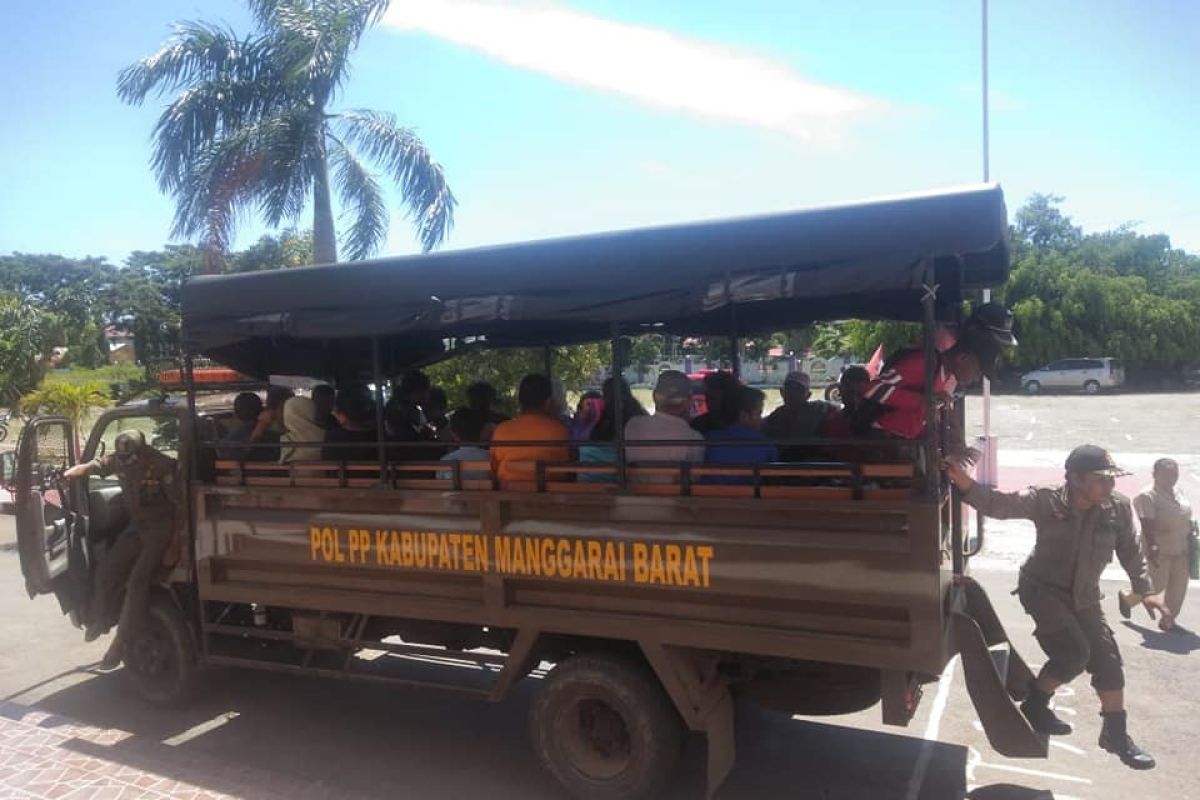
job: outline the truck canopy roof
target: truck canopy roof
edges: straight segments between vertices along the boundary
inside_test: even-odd
[[[934,261],[940,315],[951,318],[967,290],[1002,285],[1009,272],[1006,211],[1000,186],[992,184],[794,212],[631,230],[333,265],[193,278],[183,289],[183,339],[188,353],[205,355],[247,374],[368,374],[371,362],[371,339],[379,339],[384,364],[393,369],[441,360],[467,341],[485,340],[489,347],[560,345],[605,339],[614,334],[748,335],[797,327],[811,321],[847,318],[920,320],[925,259]]]

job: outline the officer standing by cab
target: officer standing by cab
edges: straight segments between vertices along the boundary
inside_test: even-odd
[[[1055,690],[1086,670],[1099,697],[1103,723],[1098,745],[1137,770],[1155,767],[1154,757],[1137,746],[1127,732],[1121,654],[1100,607],[1100,576],[1115,552],[1148,612],[1161,612],[1168,628],[1173,620],[1169,609],[1152,588],[1138,541],[1129,500],[1113,493],[1115,478],[1128,474],[1117,467],[1105,449],[1088,444],[1071,451],[1065,465],[1065,483],[1058,487],[1033,487],[1017,493],[1003,493],[974,482],[961,464],[949,459],[944,464],[948,476],[963,494],[965,501],[988,516],[1000,519],[1023,518],[1033,521],[1037,529],[1034,549],[1021,568],[1018,589],[1019,600],[1036,625],[1034,633],[1048,660],[1030,685],[1021,709],[1035,730],[1056,736],[1071,733],[1071,726],[1054,714],[1048,704]]]
[[[149,592],[153,578],[173,537],[183,509],[176,461],[147,445],[142,432],[134,430],[117,434],[112,454],[72,467],[63,476],[72,479],[89,475],[106,476],[116,474],[130,515],[130,525],[119,533],[100,561],[95,572],[91,601],[89,605],[90,619],[85,636],[87,641],[93,641],[110,627],[114,601],[124,583],[125,593],[118,620],[118,631],[99,666],[110,670],[121,663],[125,644],[144,621],[148,611]]]

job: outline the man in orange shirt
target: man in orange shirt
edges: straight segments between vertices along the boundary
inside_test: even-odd
[[[570,461],[569,432],[566,426],[554,416],[552,383],[547,376],[540,374],[529,374],[522,379],[518,391],[519,415],[514,419],[500,423],[492,435],[491,464],[499,481],[533,481],[536,477],[536,462],[563,462]],[[535,446],[504,445],[503,442],[532,442],[546,442]]]

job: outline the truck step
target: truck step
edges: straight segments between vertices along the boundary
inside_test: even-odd
[[[1047,737],[1034,731],[1014,701],[1013,693],[1014,675],[1027,674],[1028,670],[1014,648],[1006,643],[1004,647],[990,648],[979,624],[970,615],[957,610],[949,616],[957,652],[961,655],[968,691],[990,744],[998,753],[1010,757],[1046,757],[1048,748]],[[996,661],[1001,652],[1004,662],[1002,675]]]

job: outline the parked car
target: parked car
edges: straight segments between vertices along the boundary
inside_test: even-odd
[[[1097,358],[1075,358],[1056,361],[1021,376],[1021,386],[1027,394],[1034,394],[1048,390],[1075,391],[1081,390],[1089,394],[1096,394],[1103,390],[1117,390],[1123,385],[1125,378],[1124,367],[1119,359],[1110,357]]]

